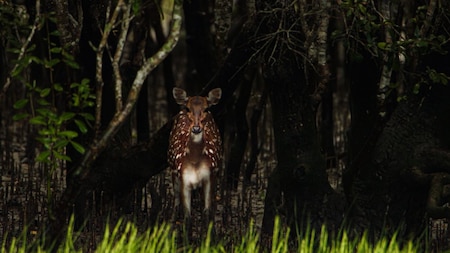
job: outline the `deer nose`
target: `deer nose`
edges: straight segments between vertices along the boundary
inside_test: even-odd
[[[193,126],[192,128],[192,132],[195,134],[199,134],[202,130],[201,130],[200,126]]]

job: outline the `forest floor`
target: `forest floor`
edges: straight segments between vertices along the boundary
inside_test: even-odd
[[[28,130],[13,124],[8,126],[8,131],[0,131],[0,171],[1,175],[0,194],[0,242],[4,241],[5,236],[20,236],[27,227],[29,239],[36,237],[41,228],[45,225],[49,214],[47,207],[56,201],[65,189],[65,170],[52,170],[45,165],[37,163],[30,163],[27,157],[34,152],[27,149],[28,142]],[[215,199],[217,206],[215,216],[215,236],[221,240],[227,242],[230,247],[248,232],[250,221],[258,232],[261,228],[264,211],[264,201],[267,184],[267,179],[277,164],[269,143],[260,153],[256,169],[253,173],[250,186],[244,187],[242,176],[236,189],[228,190],[225,181],[225,174],[223,169],[218,178],[217,194]],[[134,222],[142,232],[157,223],[169,223],[181,234],[181,221],[172,219],[174,200],[170,172],[167,170],[149,180],[145,187],[137,190],[131,208],[127,211],[117,208],[112,212],[107,212],[101,208],[95,210],[75,243],[86,252],[94,250],[102,238],[106,222],[112,226],[120,219]],[[449,241],[448,220],[430,220],[430,238],[435,247],[440,249],[449,248]],[[193,236],[198,240],[204,232],[200,229],[202,204],[200,192],[194,192],[193,197]],[[332,186],[339,188],[340,177],[341,173],[335,169],[330,171],[330,181]]]
[[[66,170],[57,169],[53,170],[46,165],[35,162],[31,163],[28,158],[31,151],[26,147],[30,145],[27,141],[27,130],[14,124],[9,126],[9,130],[0,132],[0,171],[1,175],[0,188],[0,242],[4,241],[5,236],[21,236],[26,227],[30,239],[34,238],[46,223],[49,215],[48,207],[58,200],[65,188]],[[166,170],[150,179],[144,188],[136,190],[136,196],[128,211],[118,208],[112,208],[113,212],[108,212],[101,207],[91,214],[89,221],[85,226],[76,243],[87,252],[93,250],[102,238],[106,222],[112,226],[120,219],[127,221],[133,221],[142,232],[157,223],[170,223],[180,232],[181,223],[172,219],[174,200],[170,172]],[[215,219],[215,235],[222,240],[235,241],[246,233],[251,221],[256,231],[260,230],[263,216],[265,191],[267,187],[267,179],[275,165],[273,156],[266,150],[261,153],[257,168],[253,174],[251,184],[244,188],[241,177],[237,189],[227,190],[224,171],[220,171],[215,201],[217,203]],[[202,202],[200,190],[193,193],[193,235],[200,235]],[[65,164],[61,163],[61,169]]]

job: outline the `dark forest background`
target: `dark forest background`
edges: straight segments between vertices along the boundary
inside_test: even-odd
[[[218,188],[216,220],[223,234],[244,230],[249,219],[254,218],[263,235],[270,235],[277,215],[293,230],[309,227],[319,230],[323,223],[334,233],[344,226],[357,235],[368,229],[373,239],[382,234],[398,234],[399,238],[419,238],[430,226],[430,222],[441,221],[445,229],[450,213],[450,56],[450,3],[445,0],[336,0],[277,0],[183,0],[127,0],[71,1],[53,0],[21,1],[2,0],[0,4],[0,166],[1,178],[0,235],[29,226],[36,231],[45,231],[48,238],[59,239],[73,213],[77,227],[92,231],[101,226],[105,216],[128,216],[146,226],[165,221],[172,210],[171,182],[167,178],[166,157],[172,118],[178,110],[171,91],[173,87],[183,87],[192,95],[205,95],[213,88],[220,87],[224,91],[220,103],[211,109],[221,129],[225,153]],[[234,224],[231,230],[222,224]]]

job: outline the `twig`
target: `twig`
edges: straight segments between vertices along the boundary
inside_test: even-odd
[[[100,128],[101,122],[102,100],[102,92],[104,84],[102,75],[103,71],[103,52],[107,45],[107,40],[112,29],[124,4],[124,0],[119,0],[113,13],[110,20],[105,24],[104,31],[101,40],[97,49],[96,60],[96,99],[95,128],[96,136]]]
[[[130,10],[132,9],[123,5],[122,8],[126,9],[124,13],[121,31],[118,41],[116,51],[112,63],[113,71],[115,79],[115,95],[116,107],[116,111],[122,110],[122,103],[123,105],[122,96],[122,78],[120,72],[119,66],[119,62],[122,56],[125,43],[128,33],[130,22]]]

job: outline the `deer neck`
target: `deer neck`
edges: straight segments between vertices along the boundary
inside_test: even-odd
[[[191,134],[190,139],[187,146],[187,153],[190,161],[193,162],[199,162],[201,159],[203,155],[204,143],[203,134],[203,130],[201,133],[197,134]]]
[[[191,145],[203,145],[203,136],[204,132],[202,130],[201,132],[197,134],[191,133],[190,140]]]

